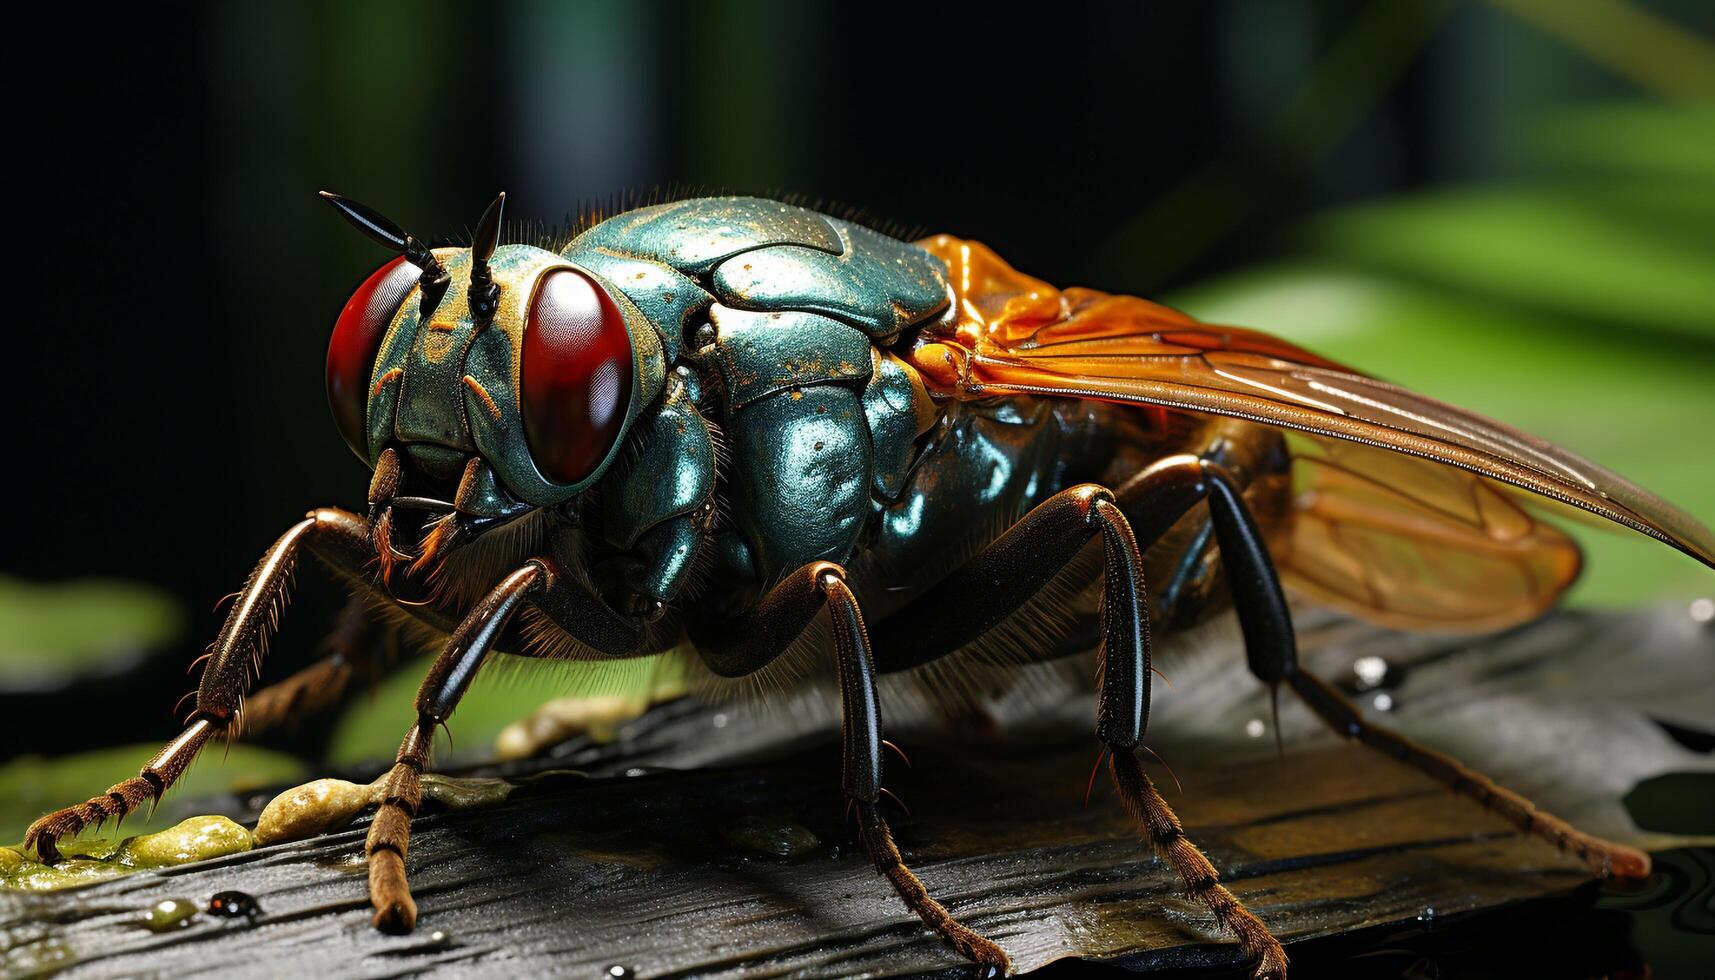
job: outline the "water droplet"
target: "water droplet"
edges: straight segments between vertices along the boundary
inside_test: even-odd
[[[726,713],[717,713],[712,716],[711,720],[713,727],[719,729],[727,726],[729,719]]]
[[[623,774],[627,777],[640,777],[647,774],[647,770],[640,767],[633,767],[625,770]]]
[[[1372,703],[1375,709],[1379,711],[1386,712],[1393,710],[1395,706],[1395,702],[1392,696],[1386,692],[1376,693]]]
[[[254,897],[242,891],[224,891],[215,894],[210,898],[207,911],[212,915],[229,918],[237,918],[241,917],[253,920],[262,912],[260,906]]]
[[[799,858],[809,855],[821,847],[822,842],[818,836],[799,824],[766,818],[757,814],[739,818],[730,825],[722,828],[721,835],[728,842],[751,851],[782,858]]]
[[[1425,907],[1417,917],[1417,921],[1425,923],[1433,923],[1437,917],[1437,913],[1436,908],[1432,907]]]
[[[1704,597],[1693,600],[1690,604],[1688,612],[1693,621],[1700,624],[1708,624],[1715,623],[1715,599]]]
[[[197,914],[198,908],[194,902],[183,899],[167,899],[156,903],[149,909],[144,923],[147,928],[154,932],[168,932],[188,927],[192,918]]]
[[[1368,690],[1382,685],[1387,678],[1390,666],[1385,659],[1379,656],[1372,655],[1359,658],[1352,666],[1358,681],[1359,690]]]
[[[1260,719],[1253,718],[1246,722],[1245,727],[1245,733],[1252,738],[1259,738],[1263,737],[1267,730],[1266,724]]]
[[[634,980],[636,974],[630,967],[616,964],[607,967],[603,975],[610,980]]]

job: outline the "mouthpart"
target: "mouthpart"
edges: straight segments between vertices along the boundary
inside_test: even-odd
[[[378,460],[368,496],[371,534],[384,583],[389,583],[396,568],[405,563],[412,575],[432,574],[447,554],[456,547],[527,513],[532,507],[511,497],[496,479],[492,467],[479,455],[466,456],[448,447],[425,444],[405,444],[403,453],[389,445]]]

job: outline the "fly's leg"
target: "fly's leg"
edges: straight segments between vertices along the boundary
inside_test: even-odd
[[[282,724],[294,723],[304,716],[330,707],[338,702],[354,677],[364,673],[377,678],[398,660],[396,637],[378,623],[363,599],[354,596],[348,602],[327,642],[329,655],[276,683],[251,694],[246,699],[242,716],[245,735],[252,735]]]
[[[1597,877],[1646,878],[1653,864],[1646,852],[1584,833],[1557,816],[1541,811],[1525,797],[1498,784],[1447,754],[1419,745],[1393,730],[1366,722],[1355,706],[1337,689],[1308,672],[1294,668],[1285,676],[1290,687],[1330,728],[1417,769],[1483,805],[1524,832],[1533,834],[1580,857]]]
[[[1111,774],[1125,807],[1144,827],[1151,846],[1180,878],[1188,895],[1206,905],[1218,923],[1237,937],[1244,952],[1256,964],[1253,977],[1283,979],[1288,964],[1284,949],[1264,924],[1221,883],[1215,867],[1185,833],[1180,821],[1146,774],[1136,755],[1147,720],[1148,690],[1151,677],[1149,636],[1141,553],[1130,526],[1117,504],[1112,499],[1097,499],[1092,515],[1102,530],[1104,546],[1102,680],[1099,696],[1097,735],[1108,750]]]
[[[1069,488],[1041,503],[992,544],[937,585],[886,620],[877,631],[890,652],[897,646],[903,664],[922,662],[930,649],[955,650],[993,628],[1043,588],[1098,533],[1103,540],[1102,674],[1096,734],[1110,754],[1112,774],[1124,803],[1144,828],[1152,846],[1181,879],[1188,894],[1208,907],[1218,923],[1237,937],[1244,952],[1255,962],[1257,978],[1285,976],[1286,953],[1263,923],[1218,882],[1218,872],[1189,838],[1138,762],[1136,752],[1147,726],[1151,675],[1147,611],[1139,543],[1115,493],[1091,484]],[[1152,536],[1161,534],[1190,503],[1201,480],[1195,474],[1169,469],[1141,483],[1133,480],[1132,496],[1158,506],[1178,507],[1173,519],[1157,518],[1147,525]],[[945,615],[947,609],[959,609],[959,616]]]
[[[501,580],[471,611],[454,631],[423,682],[416,699],[417,719],[406,734],[387,778],[383,799],[370,826],[365,845],[370,896],[375,911],[374,925],[385,932],[404,933],[414,929],[418,911],[409,889],[404,863],[408,848],[411,822],[423,799],[421,775],[429,765],[435,728],[446,723],[513,613],[527,596],[552,589],[553,577],[546,564],[534,560]]]
[[[1273,687],[1283,682],[1330,728],[1417,769],[1449,786],[1453,791],[1472,798],[1519,828],[1578,856],[1599,876],[1646,877],[1652,863],[1646,853],[1584,833],[1557,817],[1538,810],[1530,801],[1443,753],[1418,745],[1395,731],[1366,722],[1357,708],[1336,688],[1299,667],[1294,633],[1279,582],[1262,537],[1231,477],[1218,466],[1205,463],[1211,518],[1245,641],[1248,663],[1253,674]]]
[[[857,600],[847,585],[843,568],[823,561],[802,568],[773,589],[749,615],[710,627],[697,643],[713,670],[732,677],[759,670],[791,645],[823,605],[829,610],[842,700],[842,787],[856,812],[864,842],[878,871],[892,884],[910,910],[968,960],[1009,972],[1010,960],[1004,950],[957,920],[936,900],[906,864],[879,809],[882,770],[880,718],[868,632]]]
[[[878,807],[881,788],[881,732],[873,665],[866,628],[860,609],[842,574],[830,570],[819,576],[830,613],[842,699],[843,787],[848,798],[854,801],[865,843],[875,865],[914,913],[966,958],[1008,972],[1011,961],[1003,949],[959,922],[929,895],[922,881],[908,868]]]
[[[355,514],[329,508],[316,511],[292,527],[264,554],[235,600],[206,660],[197,692],[195,709],[184,731],[144,765],[138,775],[111,786],[104,794],[39,818],[26,831],[24,846],[35,849],[44,864],[59,861],[58,840],[111,817],[120,820],[146,801],[157,799],[181,776],[210,738],[234,736],[241,727],[245,696],[266,651],[267,643],[285,606],[291,578],[304,546],[350,564],[352,556],[368,552],[368,524]]]

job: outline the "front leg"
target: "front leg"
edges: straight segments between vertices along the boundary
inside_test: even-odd
[[[284,609],[291,579],[303,548],[308,546],[331,560],[360,569],[369,549],[369,532],[366,520],[343,510],[323,507],[290,528],[262,557],[236,598],[208,655],[197,693],[195,710],[184,731],[141,768],[139,775],[123,781],[83,803],[45,815],[27,829],[24,846],[35,850],[45,864],[58,862],[57,840],[111,817],[121,819],[149,799],[158,799],[186,770],[210,738],[235,736],[241,727],[245,697],[266,653],[267,643]]]
[[[408,847],[411,821],[422,802],[421,778],[430,761],[435,729],[447,722],[515,610],[530,595],[553,591],[553,576],[545,562],[532,561],[503,579],[472,610],[456,628],[422,684],[416,700],[418,718],[406,734],[387,780],[383,800],[370,826],[365,845],[371,902],[375,910],[374,925],[385,932],[404,933],[414,929],[418,911],[409,889],[404,862]]]

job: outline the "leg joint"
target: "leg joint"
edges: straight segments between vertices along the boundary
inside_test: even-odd
[[[1075,501],[1086,524],[1097,525],[1101,520],[1100,511],[1104,503],[1110,506],[1115,505],[1116,499],[1110,488],[1097,484],[1082,484],[1068,489],[1065,493]]]
[[[1158,847],[1167,847],[1185,838],[1182,828],[1173,823],[1150,822],[1147,827],[1151,843]]]
[[[1232,509],[1245,507],[1242,501],[1243,487],[1235,475],[1220,463],[1212,460],[1200,459],[1199,463],[1203,475],[1207,493],[1212,504]]]
[[[526,562],[526,567],[534,569],[536,573],[526,588],[526,595],[538,595],[550,591],[557,585],[558,579],[557,569],[550,561],[544,558],[536,557]]]
[[[1202,473],[1203,477],[1213,483],[1219,483],[1231,488],[1236,489],[1238,485],[1237,480],[1227,468],[1218,461],[1205,457],[1198,457],[1198,466]]]
[[[1219,880],[1216,874],[1203,874],[1184,879],[1184,885],[1188,894],[1194,896],[1201,896],[1217,886]]]
[[[1089,522],[1095,524],[1112,524],[1125,521],[1124,515],[1112,494],[1104,490],[1103,493],[1092,498],[1086,517]]]
[[[836,587],[845,585],[846,579],[846,573],[844,568],[838,564],[830,562],[817,562],[809,568],[809,572],[816,585],[825,593],[833,591]]]
[[[437,723],[432,716],[426,713],[419,713],[418,721],[406,732],[395,758],[395,764],[405,766],[421,772],[432,753],[434,733]]]
[[[383,801],[383,805],[395,807],[412,817],[416,816],[419,808],[417,804],[405,797],[396,795],[389,795]]]

